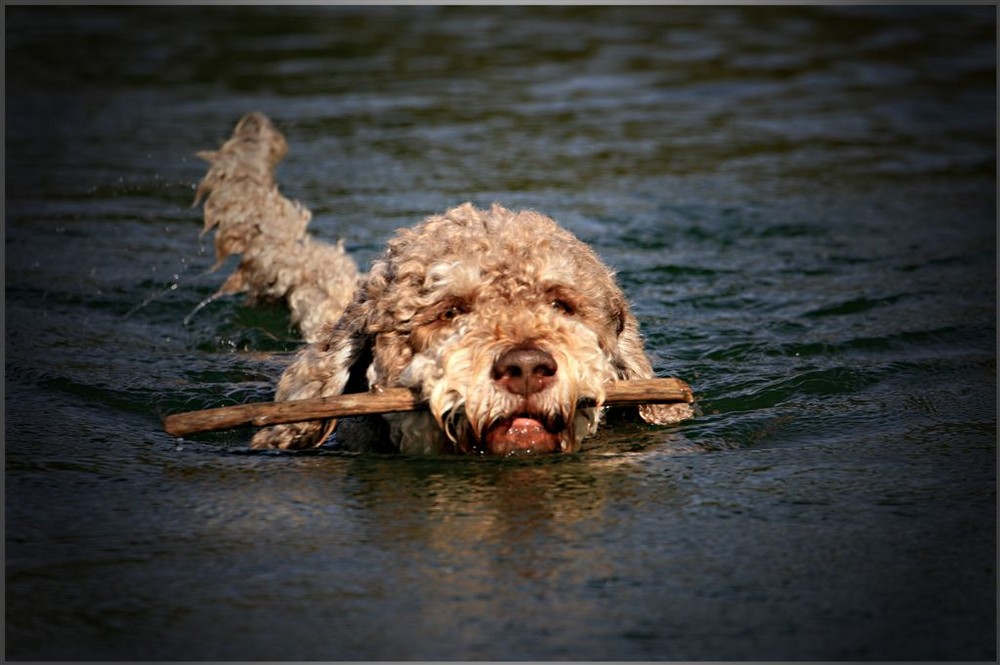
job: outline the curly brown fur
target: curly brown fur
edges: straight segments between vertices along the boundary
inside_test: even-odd
[[[276,400],[287,401],[397,385],[410,388],[429,402],[430,410],[342,421],[338,435],[349,447],[387,448],[409,452],[478,452],[504,455],[578,450],[584,437],[598,429],[605,386],[616,380],[653,377],[636,320],[612,273],[590,248],[546,216],[530,211],[515,212],[496,205],[485,211],[466,203],[397,233],[364,277],[341,246],[323,243],[308,235],[309,210],[283,196],[274,181],[274,169],[287,152],[287,142],[266,116],[253,112],[240,119],[230,139],[218,150],[199,153],[211,166],[196,190],[195,206],[204,198],[205,233],[215,227],[216,269],[232,254],[241,254],[240,264],[216,294],[246,293],[249,302],[286,301],[307,345],[279,380]],[[321,445],[338,423],[326,419],[261,429],[253,439],[254,448],[304,449]],[[693,415],[689,404],[641,406],[638,413],[648,422],[668,425]],[[577,407],[585,399],[597,407]]]
[[[306,230],[312,214],[305,207],[284,197],[275,183],[273,170],[288,151],[286,139],[262,113],[249,113],[238,122],[231,137],[218,150],[198,152],[198,156],[209,162],[210,167],[196,190],[194,206],[204,198],[204,234],[216,226],[215,246],[216,262],[212,269],[217,270],[230,255],[241,254],[239,266],[216,292],[215,296],[245,292],[249,304],[265,301],[286,302],[289,308],[291,320],[306,340],[312,342],[321,338],[323,329],[337,321],[356,290],[359,273],[355,262],[344,250],[342,243],[328,244],[314,238]]]
[[[387,440],[393,449],[408,452],[479,452],[505,455],[579,450],[583,438],[598,429],[605,386],[615,380],[653,377],[637,322],[613,274],[589,247],[544,215],[530,211],[515,212],[496,205],[485,211],[466,203],[397,233],[374,263],[340,321],[323,338],[302,351],[280,379],[276,397],[279,401],[337,395],[350,385],[357,389],[399,386],[411,388],[430,403],[430,411],[392,414],[350,421],[351,431],[338,433],[341,438]],[[255,448],[297,449],[321,445],[336,423],[328,420],[279,425],[259,431],[252,442]],[[640,416],[649,423],[670,424],[693,415],[689,404],[640,407]],[[595,400],[599,407],[577,408],[583,398]]]

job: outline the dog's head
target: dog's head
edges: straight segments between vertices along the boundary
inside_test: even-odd
[[[646,378],[652,375],[636,322],[612,273],[590,248],[546,216],[532,212],[513,212],[498,206],[484,212],[467,203],[398,233],[389,243],[386,252],[374,262],[355,299],[331,336],[329,357],[340,358],[343,381],[363,390],[362,376],[370,386],[409,386],[428,401],[431,411],[388,415],[393,441],[404,451],[437,450],[507,454],[576,451],[585,435],[595,432],[606,385],[617,379]]]

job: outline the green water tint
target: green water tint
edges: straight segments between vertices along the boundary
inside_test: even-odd
[[[992,7],[180,7],[86,8],[7,7],[5,284],[6,654],[9,659],[188,660],[524,659],[695,660],[995,660],[996,24]],[[383,455],[251,453],[248,428],[174,441],[159,429],[162,413],[270,399],[274,381],[299,342],[283,311],[223,298],[186,317],[220,285],[199,212],[189,207],[205,165],[192,153],[217,146],[250,110],[266,111],[289,137],[290,153],[277,172],[283,193],[310,206],[316,236],[339,239],[364,266],[397,228],[466,200],[538,209],[563,223],[614,266],[641,322],[656,371],[691,382],[705,414],[676,428],[612,421],[576,455],[538,460],[430,459]]]

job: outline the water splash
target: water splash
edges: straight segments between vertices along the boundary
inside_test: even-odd
[[[187,327],[195,315],[202,309],[224,295],[226,295],[217,291],[197,304],[187,316],[182,320],[183,326]]]
[[[140,303],[129,310],[123,317],[125,319],[129,318],[134,314],[154,302],[162,298],[171,292],[177,290],[181,283],[175,274],[175,281],[171,283],[168,287],[147,297]]]
[[[141,302],[130,309],[123,317],[126,319],[153,303],[160,300],[173,292],[178,290],[181,286],[189,286],[210,275],[215,271],[211,267],[187,280],[182,280],[177,272],[173,276],[173,281],[165,288],[147,297]],[[183,325],[187,326],[196,313],[209,304],[223,295],[217,292],[198,303],[194,308],[183,320]]]

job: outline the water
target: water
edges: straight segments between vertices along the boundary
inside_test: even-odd
[[[688,8],[121,8],[11,7],[6,10],[5,388],[6,656],[11,659],[190,660],[237,659],[992,660],[996,659],[996,129],[995,8]],[[160,430],[161,414],[270,398],[273,381],[299,343],[284,312],[223,299],[183,319],[222,282],[190,199],[204,166],[192,153],[216,146],[247,110],[266,111],[287,134],[292,151],[278,173],[284,192],[312,207],[316,236],[342,238],[363,265],[395,229],[465,200],[536,208],[563,222],[616,267],[643,325],[658,373],[688,379],[706,414],[675,429],[616,423],[574,457],[513,461],[249,452],[249,429],[175,440]]]

